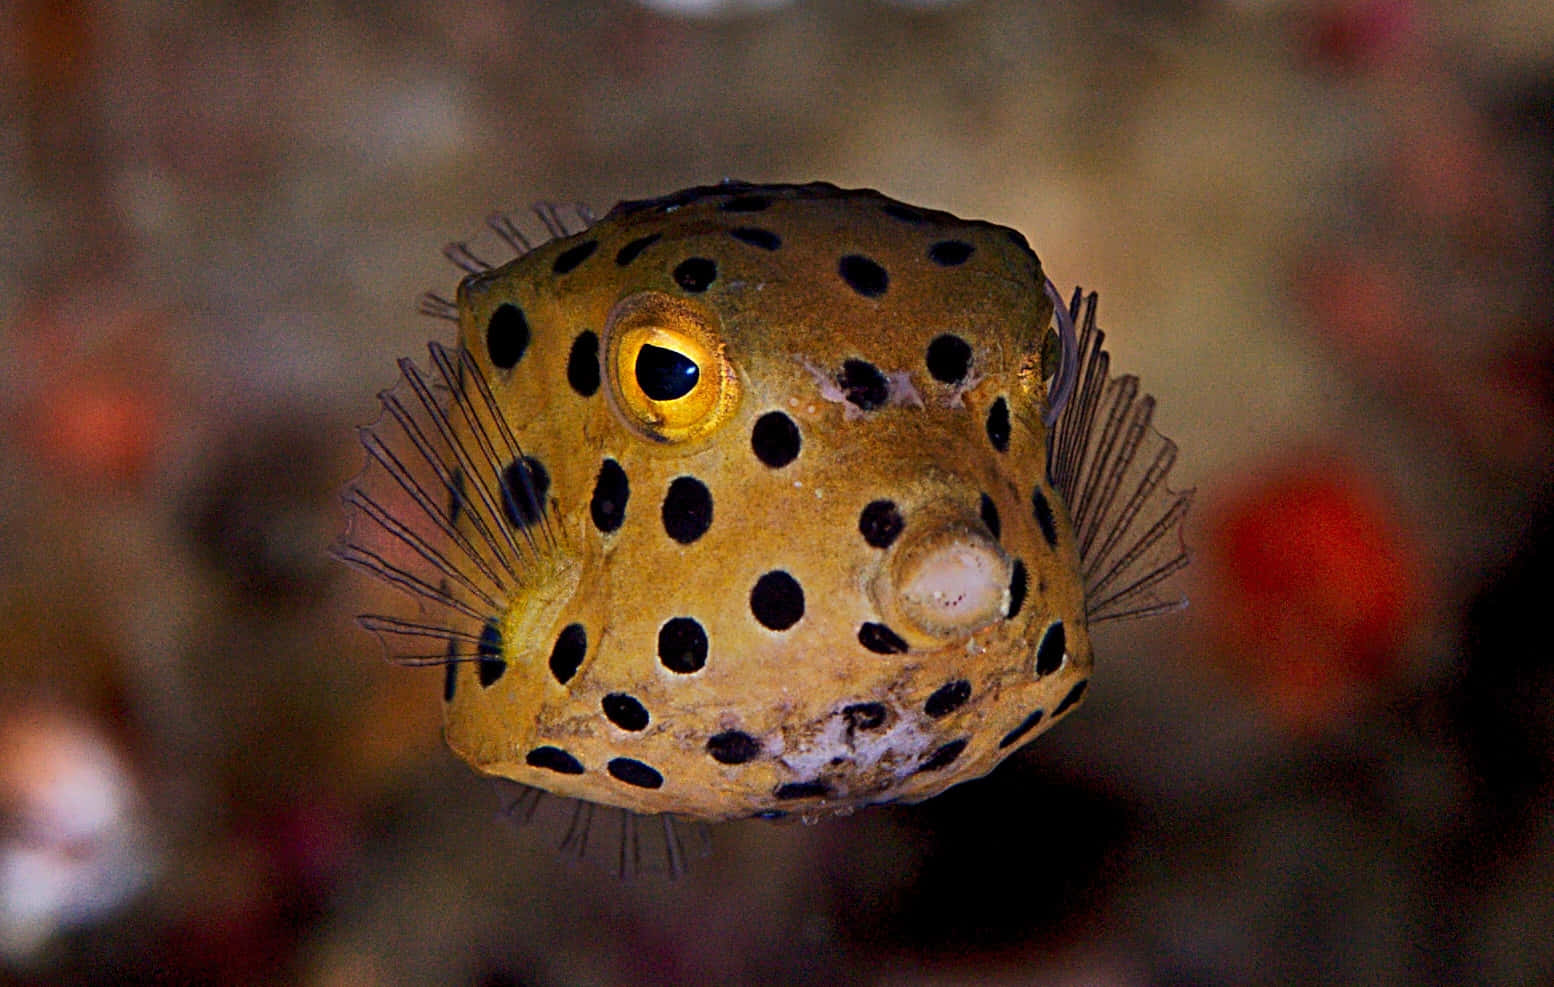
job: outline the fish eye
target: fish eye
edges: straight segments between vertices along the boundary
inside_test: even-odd
[[[608,397],[612,410],[639,435],[663,443],[682,443],[711,433],[733,412],[738,396],[738,377],[726,357],[717,314],[698,301],[650,291],[627,296],[615,305],[608,316],[603,335]]]
[[[697,383],[700,372],[696,363],[689,357],[672,349],[647,343],[638,351],[635,367],[636,383],[648,397],[656,401],[667,401],[679,399],[690,393]]]

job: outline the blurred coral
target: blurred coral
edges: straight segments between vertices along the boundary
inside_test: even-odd
[[[16,377],[4,400],[4,425],[40,468],[71,484],[96,492],[130,492],[137,489],[169,442],[172,375],[168,362],[167,317],[106,286],[41,298],[22,311],[9,332],[15,351],[26,355],[32,364]]]
[[[64,933],[102,922],[143,891],[158,865],[142,783],[109,736],[78,711],[50,703],[12,697],[0,701],[0,878],[0,958],[31,965]]]
[[[1374,69],[1406,44],[1415,33],[1420,14],[1419,4],[1411,0],[1318,0],[1305,6],[1307,55],[1316,62],[1355,72]]]
[[[1251,470],[1247,479],[1228,491],[1210,519],[1211,537],[1204,559],[1228,673],[1253,687],[1279,718],[1298,727],[1324,727],[1332,717],[1353,714],[1356,700],[1400,671],[1412,619],[1427,599],[1429,580],[1422,570],[1421,553],[1399,530],[1396,509],[1355,466],[1332,454],[1309,451]]]

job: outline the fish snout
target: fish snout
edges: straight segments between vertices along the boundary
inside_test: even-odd
[[[971,634],[1004,618],[1008,605],[1013,562],[981,521],[948,504],[929,504],[907,517],[904,531],[871,584],[871,597],[887,624],[915,647],[938,647]]]

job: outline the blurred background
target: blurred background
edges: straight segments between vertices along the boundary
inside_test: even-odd
[[[762,0],[286,4],[12,0],[0,8],[0,343],[0,926],[0,980],[7,983],[602,984],[686,983],[1153,984],[1554,982],[1554,652],[1547,620],[1554,551],[1554,4],[1524,0],[1082,0],[1072,3]],[[725,177],[854,185],[1023,230],[1059,286],[1097,289],[1116,367],[1138,374],[1161,402],[1156,425],[1182,447],[1173,485],[1196,488],[1185,614],[1097,630],[1098,671],[1084,710],[992,775],[917,808],[877,809],[821,825],[738,824],[713,831],[711,852],[680,882],[618,879],[554,853],[554,835],[504,820],[500,795],[441,746],[438,671],[394,668],[352,620],[373,590],[323,554],[342,522],[336,492],[362,463],[352,426],[372,420],[395,360],[448,330],[414,311],[419,292],[456,283],[438,250],[454,238],[499,257],[482,217],[542,200],[608,205]]]

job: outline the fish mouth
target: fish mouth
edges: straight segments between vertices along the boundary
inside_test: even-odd
[[[889,558],[870,584],[870,597],[888,625],[900,631],[909,643],[919,647],[936,647],[964,638],[1003,619],[1008,611],[1013,562],[983,524],[950,505],[938,503],[919,508],[908,521],[906,534],[892,547]]]

